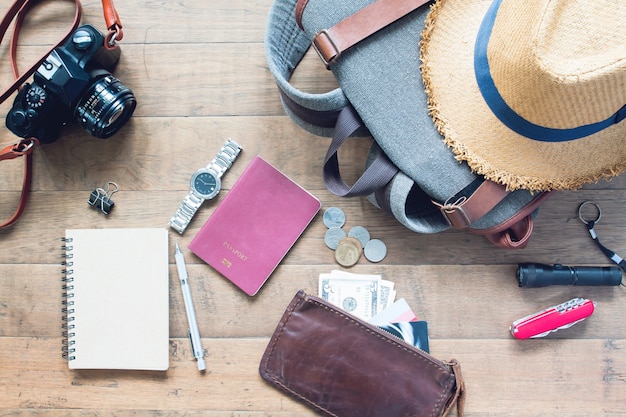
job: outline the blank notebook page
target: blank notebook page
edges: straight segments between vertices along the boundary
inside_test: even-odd
[[[169,288],[168,235],[166,229],[137,228],[133,229],[92,229],[66,230],[67,280],[67,354],[70,369],[111,369],[166,370],[169,365]]]

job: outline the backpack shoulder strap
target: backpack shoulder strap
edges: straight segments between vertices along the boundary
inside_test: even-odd
[[[420,7],[431,0],[377,0],[341,21],[329,29],[320,30],[313,39],[312,44],[327,68],[344,52],[368,37]],[[299,27],[303,30],[302,17],[309,0],[298,0],[296,7],[296,20]]]
[[[265,36],[265,53],[269,68],[277,84],[284,109],[294,122],[306,130],[319,136],[331,137],[340,111],[350,104],[340,87],[325,93],[309,93],[300,90],[290,83],[290,78],[312,44],[305,32],[298,28],[295,17],[296,0],[280,4],[274,3],[269,14]]]

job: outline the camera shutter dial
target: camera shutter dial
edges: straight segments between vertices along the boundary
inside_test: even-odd
[[[41,107],[45,102],[47,98],[47,95],[45,90],[39,86],[32,86],[28,91],[25,97],[26,102],[28,107],[34,109]]]

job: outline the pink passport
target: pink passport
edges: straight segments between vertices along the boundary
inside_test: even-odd
[[[188,248],[195,254],[231,281],[248,295],[255,295],[313,219],[321,207],[320,201],[314,196],[259,156],[255,156],[248,166],[191,242]]]

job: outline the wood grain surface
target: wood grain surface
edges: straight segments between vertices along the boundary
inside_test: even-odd
[[[603,216],[596,229],[603,243],[626,257],[626,177],[587,186],[583,190],[557,193],[542,206],[529,247],[513,251],[492,247],[484,238],[459,231],[424,236],[409,231],[362,198],[345,200],[326,191],[320,170],[330,139],[316,137],[299,128],[285,115],[265,59],[263,40],[271,0],[193,0],[171,1],[135,0],[116,4],[124,26],[121,60],[114,74],[136,94],[139,105],[132,119],[117,135],[107,140],[93,139],[75,125],[64,127],[60,140],[35,150],[32,193],[23,217],[15,226],[0,230],[0,416],[138,416],[279,417],[316,415],[311,410],[267,385],[258,374],[259,360],[284,309],[298,289],[316,294],[319,274],[340,268],[323,240],[325,229],[320,212],[257,296],[248,297],[189,252],[186,257],[208,368],[205,374],[198,373],[187,338],[187,323],[173,256],[170,261],[170,369],[166,372],[70,371],[61,354],[61,291],[60,240],[66,228],[164,227],[188,191],[190,174],[208,163],[229,136],[243,146],[243,153],[223,179],[223,190],[216,200],[204,205],[182,237],[170,230],[170,253],[176,241],[184,249],[254,156],[263,157],[320,199],[324,208],[337,205],[347,213],[347,227],[362,225],[389,247],[386,259],[374,265],[363,258],[349,271],[383,276],[396,284],[398,297],[405,298],[420,318],[428,321],[431,353],[439,359],[457,358],[461,363],[467,387],[466,415],[482,417],[523,416],[626,416],[626,289],[622,287],[574,287],[518,288],[515,275],[518,262],[606,266],[610,263],[592,242],[575,209],[587,199],[600,203]],[[511,321],[575,297],[589,298],[597,302],[596,312],[588,320],[540,340],[517,341],[508,333]],[[72,16],[72,1],[43,1],[35,7],[20,38],[19,61],[23,69],[58,39]],[[0,173],[0,217],[9,217],[18,201],[24,160],[3,161]],[[304,91],[321,92],[335,88],[335,82],[317,58],[308,54],[293,80]],[[355,178],[365,161],[370,139],[354,138],[340,156],[347,179]],[[107,218],[86,204],[90,191],[114,180],[122,190],[113,196],[116,206]],[[83,3],[83,22],[104,28],[100,1]],[[6,89],[12,80],[7,51],[8,39],[4,39],[0,52],[0,84]],[[0,137],[1,147],[15,142],[17,138],[4,128]],[[103,267],[117,261],[102,254]],[[3,120],[12,103],[0,105]],[[9,9],[11,1],[0,0],[1,10]]]

